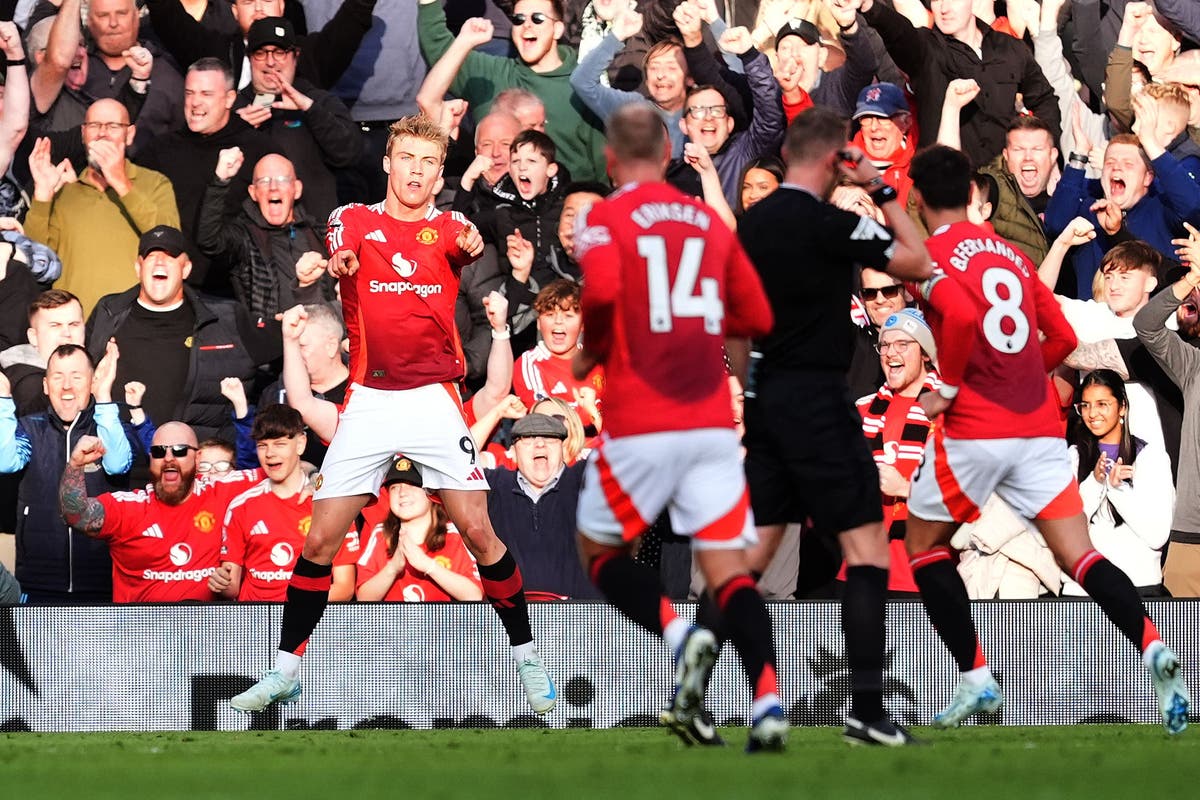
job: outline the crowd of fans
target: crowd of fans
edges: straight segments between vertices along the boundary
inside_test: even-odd
[[[492,490],[488,508],[535,598],[594,598],[575,551],[575,508],[584,462],[604,427],[603,372],[575,381],[569,363],[582,338],[574,222],[611,191],[603,160],[604,122],[624,103],[648,104],[668,128],[673,152],[667,180],[704,200],[728,226],[785,180],[780,150],[786,125],[811,106],[825,106],[853,119],[853,141],[906,201],[913,153],[936,141],[965,151],[976,168],[970,213],[1027,254],[1055,293],[1081,344],[1054,376],[1095,546],[1149,595],[1200,596],[1200,296],[1166,291],[1200,255],[1200,8],[1187,0],[768,0],[718,3],[714,0],[396,0],[11,0],[0,2],[3,93],[0,132],[0,530],[15,531],[15,579],[0,568],[0,602],[281,600],[311,518],[311,488],[349,387],[336,282],[326,272],[326,219],[338,205],[382,200],[388,124],[418,111],[439,122],[452,138],[438,204],[464,213],[484,236],[484,254],[463,270],[456,319],[463,350],[465,412]],[[906,497],[931,427],[915,397],[938,383],[935,339],[901,283],[887,274],[864,268],[845,323],[857,349],[849,377],[877,463],[895,553],[890,590],[915,592],[902,549]],[[401,455],[336,559],[331,600],[480,600],[476,567],[417,470]],[[975,598],[1077,595],[1034,530],[995,497],[958,536],[961,572]],[[80,436],[99,436],[105,457],[81,472],[89,496],[142,490],[154,497],[138,520],[97,538],[67,527],[59,508],[60,482]],[[837,559],[790,550],[770,580],[803,595]],[[640,554],[687,590],[686,553],[659,521]],[[848,184],[831,190],[837,206],[882,222],[866,191]],[[113,573],[150,576],[141,591],[114,590]]]

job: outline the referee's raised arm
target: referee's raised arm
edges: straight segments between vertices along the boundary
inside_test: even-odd
[[[921,234],[899,200],[897,191],[885,183],[880,172],[859,148],[849,145],[839,152],[837,165],[840,173],[854,183],[866,189],[875,205],[881,210],[893,236],[895,247],[886,266],[887,272],[900,280],[920,282],[929,278],[932,272],[932,264]]]

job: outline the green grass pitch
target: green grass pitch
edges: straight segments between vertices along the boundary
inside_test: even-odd
[[[792,798],[1014,800],[1194,798],[1200,796],[1200,730],[1169,739],[1158,725],[1087,725],[1043,728],[969,727],[951,733],[916,729],[929,746],[896,750],[849,747],[834,728],[793,729],[786,754],[743,754],[744,730],[722,730],[731,746],[721,749],[685,749],[665,731],[652,729],[563,730],[312,731],[49,734],[0,734],[0,783],[4,797],[15,800],[133,798],[323,798],[358,800],[375,797],[492,800],[519,798],[701,800],[707,798]]]

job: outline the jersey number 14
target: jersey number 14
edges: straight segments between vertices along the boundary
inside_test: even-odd
[[[673,285],[671,280],[665,239],[661,236],[648,235],[637,237],[638,254],[646,260],[649,304],[649,323],[651,332],[662,333],[673,331],[674,319],[703,318],[705,333],[721,335],[724,312],[716,278],[698,278],[705,245],[703,238],[685,238]]]

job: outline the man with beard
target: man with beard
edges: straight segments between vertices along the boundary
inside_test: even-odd
[[[246,489],[246,482],[258,476],[257,470],[232,473],[220,481],[196,478],[197,439],[193,430],[182,422],[170,422],[157,429],[150,451],[150,485],[139,491],[104,493],[90,498],[86,478],[87,467],[103,458],[106,446],[96,436],[81,436],[70,456],[59,486],[60,509],[67,524],[109,544],[113,565],[113,603],[148,602],[212,601],[214,597],[207,580],[216,570],[221,542],[221,522],[232,499]]]
[[[20,474],[17,505],[21,509],[16,528],[16,572],[30,603],[108,602],[112,596],[111,563],[107,547],[62,522],[57,501],[59,479],[69,451],[83,436],[98,437],[105,449],[102,462],[86,472],[82,479],[90,492],[118,491],[128,488],[133,446],[130,430],[122,424],[111,393],[117,365],[117,346],[109,344],[109,353],[96,371],[86,351],[78,344],[57,346],[49,356],[43,386],[50,408],[17,419],[7,380],[0,375],[0,473]]]
[[[1200,237],[1195,228],[1190,228],[1191,238],[1175,242],[1181,248],[1178,253],[1189,265],[1189,271],[1142,307],[1133,320],[1136,335],[1183,393],[1183,416],[1175,510],[1164,570],[1164,585],[1174,597],[1200,597],[1200,467],[1200,381],[1200,350],[1194,345],[1200,332]],[[1166,325],[1172,313],[1176,314],[1180,327],[1179,336]]]

